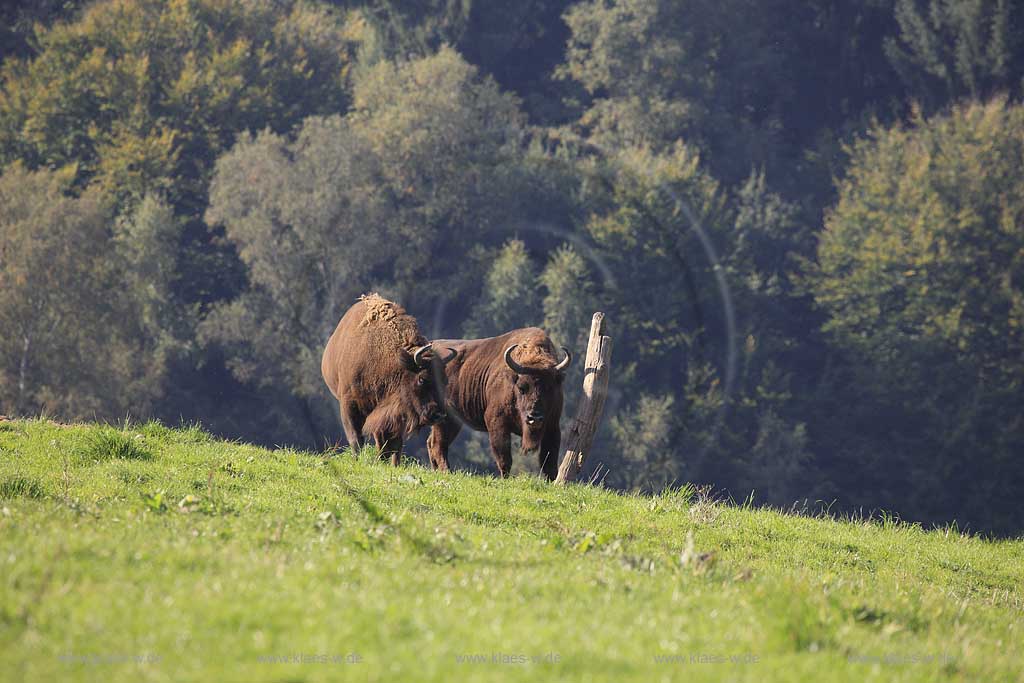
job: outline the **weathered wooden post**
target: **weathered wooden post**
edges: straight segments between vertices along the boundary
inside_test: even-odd
[[[596,312],[593,317],[585,363],[583,385],[583,396],[575,416],[570,425],[566,439],[566,451],[559,468],[556,483],[563,484],[575,480],[581,470],[599,426],[607,394],[609,378],[609,368],[612,344],[611,338],[605,335],[604,313]]]

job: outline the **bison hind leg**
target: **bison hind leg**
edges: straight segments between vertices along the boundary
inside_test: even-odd
[[[362,448],[364,441],[362,437],[362,432],[365,421],[365,417],[354,404],[348,401],[343,396],[339,399],[340,407],[340,416],[347,440],[351,448],[356,451]]]

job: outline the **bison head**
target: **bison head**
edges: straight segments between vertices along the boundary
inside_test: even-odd
[[[399,351],[400,361],[404,370],[400,390],[404,404],[412,408],[416,415],[416,424],[421,427],[439,422],[446,417],[444,394],[446,383],[445,365],[456,357],[456,352],[452,349],[447,349],[450,353],[443,358],[433,352],[430,344],[418,347],[411,352],[404,349]]]
[[[534,450],[540,446],[539,437],[543,433],[545,425],[553,422],[556,428],[562,410],[564,372],[571,362],[571,353],[563,347],[564,357],[560,362],[544,367],[534,367],[521,365],[512,358],[512,352],[519,345],[515,344],[506,349],[504,356],[505,364],[516,374],[513,391],[514,405],[522,426],[523,449]]]

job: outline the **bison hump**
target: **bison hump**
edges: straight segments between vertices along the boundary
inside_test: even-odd
[[[426,340],[420,333],[415,318],[408,314],[402,306],[386,299],[375,293],[361,295],[359,300],[365,308],[364,315],[359,325],[379,348],[403,348],[408,349],[425,344]]]
[[[547,370],[553,368],[557,363],[554,347],[547,335],[540,330],[531,331],[518,339],[517,348],[513,351],[512,356],[515,361],[524,366]]]

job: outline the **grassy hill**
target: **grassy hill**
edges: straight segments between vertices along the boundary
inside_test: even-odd
[[[0,425],[0,680],[208,681],[723,680],[901,681],[906,680],[1024,680],[1024,661],[1016,650],[1024,639],[1024,541],[987,541],[951,529],[927,531],[888,519],[864,521],[804,517],[715,503],[684,489],[653,497],[622,495],[590,486],[556,487],[530,476],[502,480],[461,474],[437,475],[416,465],[394,469],[374,461],[372,454],[321,454],[265,449],[214,440],[197,428],[173,430],[154,423],[125,428],[15,421]]]

